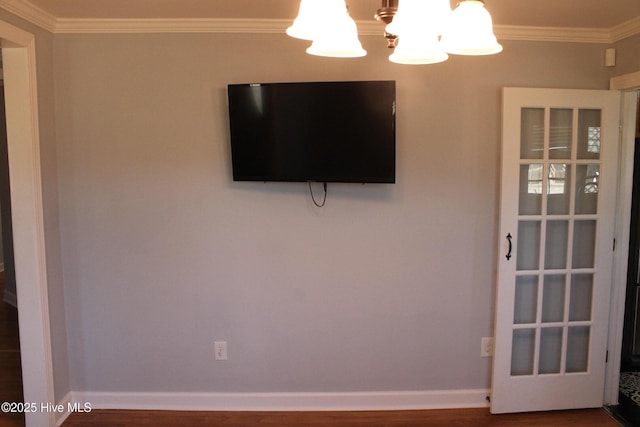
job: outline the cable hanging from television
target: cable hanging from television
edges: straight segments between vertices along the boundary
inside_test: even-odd
[[[314,196],[312,186],[312,182],[308,181],[309,190],[312,200],[315,205],[315,206],[320,208],[325,206],[327,195],[327,183],[325,182],[323,183],[324,195],[322,202],[320,203],[317,202]]]

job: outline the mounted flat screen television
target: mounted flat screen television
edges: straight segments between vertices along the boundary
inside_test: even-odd
[[[395,183],[395,81],[351,81],[344,82],[269,83],[263,84],[230,84],[228,91],[233,181],[341,182],[348,183]]]

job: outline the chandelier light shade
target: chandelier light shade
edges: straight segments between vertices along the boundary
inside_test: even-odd
[[[453,54],[464,55],[489,55],[501,52],[503,48],[497,41],[493,31],[493,25],[491,16],[484,6],[484,2],[479,0],[463,0],[453,12],[447,29],[442,36],[441,42],[446,52]]]
[[[324,16],[325,22],[323,28],[313,40],[312,45],[306,50],[310,55],[345,58],[360,57],[365,56],[367,52],[363,48],[358,38],[358,33],[356,23],[349,15],[344,0],[321,0],[325,8]]]
[[[431,64],[445,61],[449,58],[441,46],[438,37],[443,31],[451,13],[449,0],[400,0],[397,13],[390,24],[386,28],[386,32],[398,35],[397,47],[389,58],[392,62],[404,64]]]
[[[388,59],[393,62],[403,64],[431,64],[448,60],[448,54],[465,55],[489,55],[499,53],[503,49],[494,35],[492,19],[482,0],[461,0],[456,9],[452,12],[449,0],[382,0],[382,7],[378,9],[374,17],[385,25],[384,35],[390,48],[395,49]],[[365,56],[366,52],[358,38],[358,30],[355,22],[350,16],[345,0],[300,0],[298,15],[286,32],[290,37],[313,41],[306,53],[319,56],[348,58]]]
[[[324,0],[301,0],[298,15],[291,26],[286,29],[286,34],[292,37],[305,40],[312,40],[320,33],[325,23],[322,21],[323,7]]]
[[[393,53],[389,56],[389,60],[394,63],[414,65],[423,64],[432,64],[442,62],[447,60],[448,56],[441,47],[436,34],[432,36],[430,40],[428,36],[422,37],[412,37],[400,36]]]

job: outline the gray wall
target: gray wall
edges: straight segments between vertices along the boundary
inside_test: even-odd
[[[442,64],[412,67],[389,63],[382,38],[364,37],[367,58],[348,60],[317,58],[305,54],[306,43],[278,35],[165,34],[161,35],[56,35],[54,43],[58,152],[59,198],[72,389],[79,391],[224,391],[293,391],[442,390],[488,388],[491,359],[479,357],[481,336],[492,336],[500,143],[501,87],[510,86],[607,89],[611,71],[603,67],[604,45],[504,41],[504,53],[491,57],[454,57]],[[315,209],[303,184],[234,183],[231,178],[225,85],[240,82],[354,80],[389,79],[397,80],[397,185],[330,185],[326,208]],[[228,340],[230,361],[213,362],[213,340]]]
[[[618,76],[639,71],[640,71],[640,56],[639,52],[640,40],[640,34],[639,34],[623,40],[615,44],[617,51],[617,64],[614,70],[614,76]]]

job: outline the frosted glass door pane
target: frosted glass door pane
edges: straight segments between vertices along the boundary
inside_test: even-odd
[[[517,270],[538,270],[540,263],[541,221],[519,221],[518,225],[517,246]]]
[[[551,109],[550,112],[549,159],[568,159],[571,157],[571,153],[573,129],[573,109]]]
[[[596,220],[580,220],[574,223],[573,255],[572,264],[572,268],[594,268],[596,227]]]
[[[548,205],[547,209],[547,213],[551,215],[558,214],[569,214],[571,183],[571,165],[565,164],[550,164],[549,168],[547,186],[547,201]]]
[[[586,372],[588,368],[589,342],[590,338],[590,327],[587,326],[568,327],[567,353],[566,372],[570,373],[575,372]]]
[[[565,275],[546,275],[544,278],[543,291],[542,322],[560,322],[564,320],[565,282]]]
[[[511,375],[515,376],[524,375],[529,375],[533,374],[534,355],[535,343],[535,329],[517,329],[513,331],[512,349],[511,370]]]
[[[598,207],[598,190],[600,169],[598,164],[587,164],[585,165],[578,165],[576,168],[576,199],[575,214],[596,214]]]
[[[545,328],[541,329],[539,360],[539,367],[538,372],[541,374],[546,374],[559,373],[561,366],[562,341],[563,329],[560,327],[554,327],[552,328]]]
[[[523,108],[521,111],[521,159],[539,159],[543,158],[545,128],[544,127],[544,120],[545,112],[544,108]]]
[[[600,159],[600,150],[601,112],[600,110],[580,109],[578,113],[578,150],[577,159]]]
[[[547,221],[545,248],[545,269],[563,269],[567,267],[567,256],[568,240],[569,222],[566,220]]]
[[[593,291],[593,274],[573,274],[571,280],[569,321],[587,321],[591,320],[592,297]]]
[[[519,199],[519,215],[537,215],[541,214],[543,177],[543,164],[528,164],[520,166]]]
[[[518,276],[516,279],[515,295],[514,314],[514,324],[533,323],[536,321],[538,285],[538,276]]]

